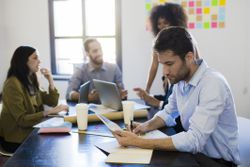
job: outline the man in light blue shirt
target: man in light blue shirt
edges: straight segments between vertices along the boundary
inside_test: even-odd
[[[208,67],[205,61],[201,59],[197,59],[195,55],[194,45],[192,37],[186,29],[179,27],[171,27],[161,31],[156,39],[154,48],[158,55],[158,60],[163,66],[164,73],[170,81],[174,85],[173,92],[169,99],[169,103],[150,120],[141,124],[137,124],[133,132],[116,131],[115,136],[121,145],[126,146],[130,145],[145,148],[166,150],[173,151],[175,150],[184,152],[188,152],[205,156],[210,161],[212,161],[213,166],[235,166],[240,162],[239,158],[238,141],[238,126],[236,116],[235,106],[232,94],[229,85],[224,77],[218,72]],[[182,125],[185,131],[166,138],[156,139],[142,139],[133,133],[142,133],[156,129],[167,126],[171,123],[170,114],[174,112],[179,112]],[[197,162],[203,166],[211,162],[203,162]]]

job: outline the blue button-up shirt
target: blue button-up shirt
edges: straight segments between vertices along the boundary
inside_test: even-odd
[[[207,65],[204,60],[198,60],[199,67],[189,82],[181,81],[174,86],[173,92],[169,99],[169,102],[164,109],[160,111],[155,115],[163,119],[166,125],[172,124],[171,119],[168,119],[170,114],[174,112],[179,112],[183,128],[187,131],[171,136],[173,143],[177,150],[185,152],[190,152],[195,153],[200,152],[212,158],[223,158],[224,160],[231,161],[237,164],[240,162],[238,146],[238,128],[234,100],[229,85],[226,80],[221,74],[210,68]]]

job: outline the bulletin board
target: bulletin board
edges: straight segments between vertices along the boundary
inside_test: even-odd
[[[177,3],[183,6],[184,10],[185,9],[188,16],[188,28],[191,29],[218,29],[225,28],[225,24],[226,6],[226,0],[145,0],[145,6],[146,10],[149,14],[152,8],[156,5],[164,4],[164,3],[168,2]]]

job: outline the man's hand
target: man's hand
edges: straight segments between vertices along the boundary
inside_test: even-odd
[[[155,107],[159,107],[160,105],[160,101],[153,97],[149,95],[146,91],[141,88],[135,88],[132,90],[136,91],[136,94],[147,103],[152,106]]]
[[[99,99],[99,93],[95,90],[97,89],[93,89],[88,95],[88,101],[93,102],[94,101],[98,101]]]
[[[113,133],[115,137],[119,143],[121,145],[126,147],[127,146],[136,146],[137,141],[141,139],[135,134],[131,132],[125,131],[116,131],[114,132]]]

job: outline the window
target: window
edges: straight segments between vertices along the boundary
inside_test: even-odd
[[[87,38],[97,38],[102,45],[104,61],[116,63],[121,67],[120,30],[120,0],[49,0],[50,31],[51,41],[51,57],[52,73],[60,75],[69,75],[73,73],[73,65],[85,62],[87,59],[84,53],[83,41]]]

